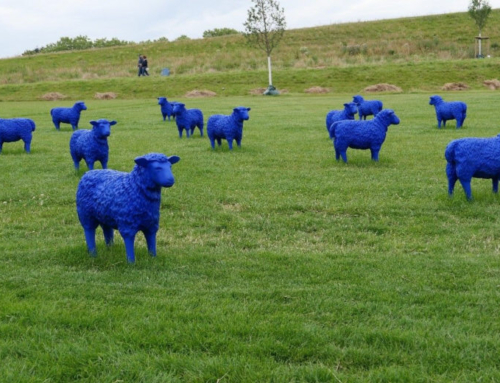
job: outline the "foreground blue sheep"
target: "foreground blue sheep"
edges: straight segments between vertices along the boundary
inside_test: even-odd
[[[370,149],[372,161],[378,161],[378,155],[382,145],[385,140],[388,126],[392,124],[399,124],[400,120],[392,109],[384,109],[374,119],[367,121],[351,121],[347,120],[336,122],[332,124],[331,131],[334,138],[334,144],[336,159],[338,161],[341,155],[344,162],[347,163],[347,158],[346,154],[347,148],[360,149]]]
[[[354,120],[354,117],[357,112],[357,105],[353,102],[343,104],[345,105],[343,110],[333,110],[328,112],[326,116],[326,128],[329,133],[330,139],[333,138],[330,132],[330,128],[333,123],[338,121],[345,120]]]
[[[464,121],[466,117],[467,107],[465,103],[460,101],[446,102],[439,95],[435,95],[430,97],[429,104],[435,106],[436,115],[438,123],[438,128],[441,128],[441,122],[443,122],[443,127],[447,126],[446,125],[446,121],[456,119],[456,127],[457,129],[463,126]]]
[[[241,147],[241,143],[243,127],[243,122],[249,119],[249,112],[252,108],[240,107],[235,107],[231,115],[211,115],[207,123],[207,134],[210,140],[211,145],[213,150],[215,147],[215,140],[220,148],[221,144],[221,140],[226,138],[230,150],[232,150],[233,140],[236,140],[238,147]]]
[[[51,109],[50,114],[51,112],[52,120],[56,129],[60,131],[60,123],[66,123],[71,124],[73,130],[78,129],[78,124],[80,119],[80,115],[82,110],[87,110],[86,106],[83,101],[78,101],[71,108],[67,108],[61,107]]]
[[[27,153],[30,153],[31,148],[32,134],[36,127],[34,121],[30,119],[24,118],[20,118],[4,119],[0,118],[0,153],[2,152],[3,142],[13,142],[21,140],[24,142],[24,148]]]
[[[176,102],[173,106],[173,111],[178,129],[179,137],[182,138],[182,134],[183,130],[186,130],[186,136],[189,138],[194,132],[195,127],[199,128],[201,136],[203,137],[203,130],[204,126],[203,115],[200,109],[186,109],[183,103]]]
[[[172,103],[168,101],[166,97],[159,97],[158,99],[158,103],[161,107],[161,112],[163,117],[163,121],[166,121],[167,116],[168,117],[169,122],[172,116],[175,120],[175,116],[173,113],[173,105]]]
[[[84,159],[89,169],[92,170],[96,161],[100,162],[103,169],[107,168],[109,152],[109,148],[107,139],[111,133],[111,127],[117,123],[116,121],[109,121],[105,119],[101,119],[97,121],[90,121],[90,124],[94,127],[90,130],[78,130],[73,133],[70,140],[70,151],[74,164],[76,170],[78,170],[80,161]]]
[[[494,193],[498,193],[498,184],[500,176],[500,135],[497,136],[490,138],[463,138],[452,141],[447,145],[445,152],[445,157],[447,161],[446,173],[448,178],[448,192],[450,196],[453,194],[455,184],[458,179],[463,187],[467,200],[472,200],[471,183],[471,179],[475,178],[492,179],[492,188]]]
[[[161,187],[172,187],[175,181],[170,167],[181,159],[177,156],[168,157],[160,153],[150,153],[135,159],[136,167],[129,173],[112,170],[93,170],[86,173],[80,180],[76,195],[76,204],[78,216],[84,230],[88,250],[91,255],[96,255],[96,248],[95,233],[98,226],[102,227],[106,244],[112,245],[114,234],[113,230],[117,229],[123,238],[126,249],[127,260],[131,263],[135,263],[134,243],[137,232],[142,231],[145,236],[148,250],[151,256],[156,256],[156,234],[159,228],[159,212],[161,200]]]
[[[383,105],[382,101],[378,100],[366,100],[360,95],[353,96],[353,101],[357,106],[358,108],[359,120],[366,120],[367,115],[371,115],[375,116],[383,109]]]

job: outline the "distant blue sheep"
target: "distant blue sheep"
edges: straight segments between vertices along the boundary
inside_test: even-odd
[[[100,162],[103,169],[107,168],[109,148],[107,139],[111,133],[111,127],[117,123],[116,121],[109,121],[105,119],[101,119],[97,121],[90,121],[90,124],[94,127],[90,130],[78,130],[73,133],[70,140],[70,151],[74,164],[76,170],[78,170],[80,161],[84,159],[89,169],[92,170],[96,161]]]
[[[88,250],[91,255],[96,256],[96,248],[95,233],[98,226],[102,227],[106,244],[112,245],[114,234],[113,230],[117,229],[123,238],[126,248],[127,260],[131,263],[135,263],[134,243],[137,232],[142,231],[145,236],[148,250],[151,256],[156,256],[156,234],[159,228],[159,220],[161,197],[161,187],[172,187],[175,181],[170,167],[181,159],[177,156],[168,157],[160,153],[150,153],[135,159],[136,167],[129,173],[112,170],[93,170],[86,173],[80,180],[76,195],[76,206],[79,219],[84,230]]]
[[[458,179],[462,185],[467,199],[472,200],[471,183],[471,179],[475,178],[492,179],[492,186],[494,194],[498,192],[498,186],[500,175],[500,134],[499,136],[488,138],[463,138],[451,141],[447,146],[445,152],[445,157],[447,161],[446,173],[448,178],[448,192],[450,196],[453,194],[455,184]]]
[[[382,101],[378,100],[365,100],[359,95],[353,96],[353,101],[358,107],[359,120],[366,120],[367,115],[372,115],[376,116],[382,109],[383,105]]]
[[[347,163],[347,158],[346,154],[347,148],[360,149],[370,149],[372,161],[378,161],[378,155],[382,145],[385,140],[388,126],[392,124],[399,124],[400,120],[396,115],[393,110],[386,109],[379,112],[374,119],[367,121],[353,121],[347,120],[336,122],[332,124],[331,131],[334,138],[334,144],[336,159],[338,161],[341,155],[344,162]]]
[[[27,153],[30,153],[30,147],[32,139],[32,132],[35,131],[36,126],[33,120],[25,118],[20,118],[4,119],[0,118],[0,153],[2,152],[3,142],[13,142],[21,140],[24,142],[24,148]]]
[[[168,118],[169,122],[172,116],[175,120],[175,117],[173,113],[173,104],[166,99],[168,98],[163,97],[159,97],[158,99],[158,103],[161,107],[161,112],[163,117],[163,121],[166,121],[167,116]]]
[[[231,115],[211,115],[207,123],[207,134],[210,140],[211,145],[213,150],[215,147],[215,140],[220,148],[221,144],[221,140],[226,138],[230,150],[232,150],[232,144],[234,139],[239,147],[241,147],[241,143],[243,128],[243,122],[249,119],[249,112],[252,108],[240,107],[235,107]]]
[[[439,95],[435,95],[430,97],[429,105],[434,105],[436,113],[438,124],[438,128],[441,128],[441,122],[443,122],[443,127],[447,126],[446,125],[446,121],[456,119],[456,129],[461,128],[466,117],[467,107],[465,103],[460,101],[446,102]]]
[[[185,104],[177,102],[173,107],[173,112],[175,116],[177,127],[178,127],[179,137],[182,138],[182,134],[183,130],[186,130],[186,136],[189,138],[194,132],[195,127],[199,128],[201,136],[203,137],[203,130],[204,126],[203,117],[201,110],[197,109],[186,109]]]
[[[80,118],[80,114],[82,110],[87,110],[86,105],[81,101],[77,101],[72,108],[64,108],[62,107],[54,108],[50,111],[54,125],[57,130],[60,130],[60,123],[66,123],[71,124],[73,130],[78,129],[78,125]]]
[[[354,116],[357,112],[357,105],[353,102],[343,104],[345,105],[343,110],[333,110],[327,113],[326,118],[326,127],[329,134],[331,140],[333,138],[330,132],[330,128],[333,123],[338,121],[345,120],[354,120]]]

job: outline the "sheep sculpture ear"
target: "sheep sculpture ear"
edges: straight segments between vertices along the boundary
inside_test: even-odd
[[[94,121],[90,121],[90,123],[92,126],[96,126],[98,123],[99,122],[92,120]]]
[[[142,167],[147,167],[147,165],[149,161],[144,157],[138,157],[134,160],[136,164]]]
[[[174,156],[170,156],[169,155],[168,160],[172,165],[180,161],[180,157],[179,157],[175,155]]]
[[[112,126],[118,123],[116,122],[118,121],[112,120],[114,121],[110,121],[109,124]]]
[[[247,108],[247,111],[250,111],[251,109],[252,108]]]

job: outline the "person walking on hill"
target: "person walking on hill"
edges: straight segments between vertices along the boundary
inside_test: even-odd
[[[145,75],[149,76],[149,71],[148,73],[149,68],[148,67],[148,62],[147,57],[145,54],[143,57],[142,68],[143,66],[143,75]]]
[[[143,57],[140,53],[139,57],[137,67],[138,65],[138,76],[144,75],[143,63],[144,61]]]

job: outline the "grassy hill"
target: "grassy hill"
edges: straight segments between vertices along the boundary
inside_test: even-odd
[[[278,88],[300,93],[312,86],[328,87],[337,92],[356,92],[373,83],[388,82],[399,86],[406,92],[438,89],[446,82],[465,82],[473,89],[480,89],[484,80],[498,77],[500,49],[500,8],[492,12],[484,35],[489,35],[491,59],[474,60],[474,38],[477,32],[473,22],[466,13],[459,13],[367,22],[338,24],[287,31],[283,41],[273,54],[274,82]],[[21,57],[0,60],[0,100],[35,100],[45,92],[59,91],[71,98],[91,97],[95,92],[114,91],[122,98],[150,97],[152,93],[179,96],[195,88],[210,89],[218,94],[247,95],[250,90],[267,85],[266,62],[264,53],[247,45],[242,35],[170,42],[158,42],[149,44]],[[140,52],[148,55],[152,77],[138,81],[136,77],[136,58]],[[170,68],[172,75],[168,78],[160,77],[159,73],[164,66]]]

